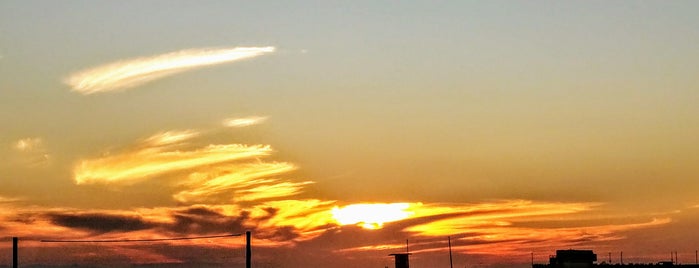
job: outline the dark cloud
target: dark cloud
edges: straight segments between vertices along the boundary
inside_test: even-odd
[[[13,217],[8,219],[8,221],[17,222],[27,224],[31,224],[35,222],[36,221],[36,217],[37,215],[33,213],[19,213]]]
[[[168,232],[175,233],[179,235],[202,235],[228,233],[242,233],[249,230],[253,232],[256,239],[266,239],[274,241],[286,241],[291,240],[300,236],[296,229],[290,226],[283,226],[270,229],[264,229],[260,228],[254,223],[267,221],[275,215],[279,210],[275,208],[268,208],[264,210],[268,213],[260,218],[250,218],[250,211],[242,210],[235,216],[225,215],[215,210],[201,206],[176,211],[171,214],[171,218],[174,223],[163,224],[158,227]]]
[[[247,226],[243,223],[249,218],[249,212],[245,211],[241,211],[238,216],[231,216],[225,215],[213,210],[203,207],[193,207],[179,211],[173,212],[171,216],[174,223],[159,226],[167,231],[182,234],[209,234],[232,233],[239,233],[251,228],[251,226]]]
[[[52,213],[47,215],[52,223],[62,226],[67,227],[87,230],[98,233],[104,233],[116,231],[133,231],[147,229],[154,227],[155,224],[148,222],[137,216],[132,216],[96,213],[78,214],[56,213]]]

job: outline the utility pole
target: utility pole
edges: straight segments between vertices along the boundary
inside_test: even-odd
[[[624,265],[623,264],[623,252],[624,251],[620,252],[620,264]]]
[[[246,231],[246,268],[251,268],[251,233],[250,231]]]
[[[13,268],[18,268],[18,237],[13,237]]]

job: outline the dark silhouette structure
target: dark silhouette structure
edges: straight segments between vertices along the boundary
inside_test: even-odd
[[[13,237],[13,268],[17,268],[18,266],[18,237]]]
[[[551,256],[549,260],[550,264],[554,265],[557,267],[591,267],[597,260],[597,255],[591,250],[574,250],[570,249],[568,250],[557,250],[555,256]]]
[[[682,265],[677,263],[675,260],[671,261],[662,261],[655,263],[649,263],[645,264],[637,263],[630,263],[624,264],[623,262],[618,264],[606,263],[605,262],[598,264],[596,263],[597,259],[597,255],[591,250],[574,250],[571,249],[567,250],[557,250],[555,255],[549,257],[549,264],[532,264],[532,268],[642,268],[663,266],[664,267],[673,266],[671,267],[692,268],[699,268],[699,264]],[[620,260],[624,256],[620,254]]]
[[[250,231],[246,231],[246,268],[251,268],[251,233]]]
[[[395,258],[395,268],[409,268],[409,257],[410,253],[396,253],[394,254],[389,254],[389,256],[394,256]]]

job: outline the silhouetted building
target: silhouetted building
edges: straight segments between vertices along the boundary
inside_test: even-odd
[[[643,268],[663,266],[664,267],[671,266],[681,268],[699,268],[699,264],[682,265],[669,261],[663,261],[655,263],[642,264],[640,263],[635,263],[613,264],[604,262],[599,264],[596,263],[597,259],[597,255],[591,250],[574,250],[571,249],[567,250],[557,250],[555,255],[549,257],[549,264],[533,264],[531,268],[588,268],[592,267],[597,268]]]
[[[549,264],[553,267],[576,268],[581,268],[592,267],[597,260],[597,255],[591,250],[574,250],[571,249],[567,250],[557,250],[555,256],[551,256],[549,260]]]
[[[410,253],[396,253],[394,254],[389,254],[389,256],[394,256],[395,258],[395,268],[409,268],[409,257]]]

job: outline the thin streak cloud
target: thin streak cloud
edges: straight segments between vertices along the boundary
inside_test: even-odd
[[[64,82],[72,88],[72,90],[86,95],[96,93],[136,87],[151,81],[172,75],[195,68],[226,63],[262,55],[274,51],[275,47],[234,47],[236,48],[213,49],[191,49],[168,53],[150,57],[134,58],[92,68],[75,73],[66,78]]]
[[[82,160],[74,167],[74,179],[77,184],[106,183],[129,184],[144,179],[170,172],[186,170],[202,166],[269,155],[272,151],[269,146],[259,145],[224,144],[218,145],[209,145],[202,148],[184,151],[172,149],[190,138],[197,135],[195,131],[183,131],[175,132],[171,131],[157,134],[146,139],[134,149],[120,153],[99,158]]]
[[[233,190],[244,191],[239,194],[246,194],[250,187],[258,187],[262,184],[277,183],[276,179],[266,179],[266,177],[285,173],[294,170],[296,167],[288,163],[275,163],[255,162],[257,163],[235,164],[230,164],[220,170],[212,169],[191,174],[186,182],[181,185],[188,188],[181,191],[173,196],[177,201],[184,203],[205,202],[211,197]],[[266,196],[274,196],[274,193],[268,192]],[[249,197],[245,200],[252,200]],[[293,190],[298,190],[294,186]]]
[[[12,144],[13,149],[19,153],[16,156],[17,163],[23,166],[32,168],[39,167],[46,167],[50,165],[52,158],[48,151],[45,147],[43,139],[38,137],[30,137],[26,138],[23,138],[16,141]]]
[[[239,118],[233,118],[224,120],[223,125],[227,127],[243,127],[260,124],[267,120],[268,117],[252,116],[251,117]]]
[[[199,135],[198,131],[190,130],[185,130],[181,131],[169,131],[156,134],[150,137],[143,142],[149,146],[162,146],[180,143],[193,138]]]

